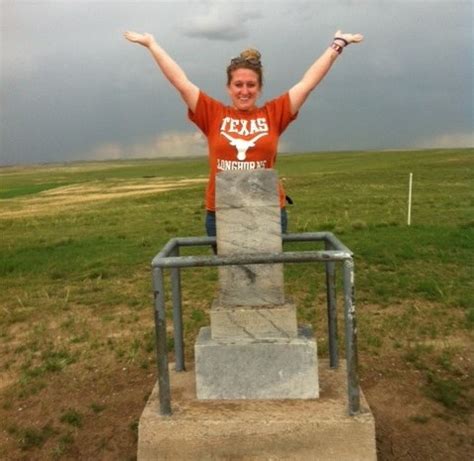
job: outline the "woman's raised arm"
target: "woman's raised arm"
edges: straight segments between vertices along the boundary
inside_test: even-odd
[[[363,40],[362,34],[344,34],[340,31],[336,31],[333,42],[327,49],[310,67],[306,72],[301,80],[289,90],[289,94],[292,114],[295,114],[301,107],[313,89],[319,84],[330,69],[338,56],[342,51],[344,47],[351,43],[357,43]]]
[[[199,88],[191,82],[181,68],[167,53],[164,49],[159,46],[152,35],[148,33],[143,34],[130,31],[124,32],[124,37],[131,42],[139,44],[149,49],[150,52],[164,75],[178,91],[189,109],[193,112],[195,111],[199,95]]]

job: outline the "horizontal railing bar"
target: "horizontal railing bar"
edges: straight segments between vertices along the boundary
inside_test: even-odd
[[[168,268],[177,267],[193,267],[216,266],[252,264],[293,263],[297,263],[317,261],[343,261],[351,258],[351,253],[338,251],[301,251],[297,252],[250,254],[243,254],[227,256],[185,256],[160,258],[155,257],[152,262],[152,267]]]
[[[312,233],[284,234],[282,234],[282,238],[283,242],[288,242],[295,241],[293,242],[310,241],[323,241],[327,239],[332,234],[327,232],[314,232]],[[209,245],[216,244],[216,237],[210,237],[202,236],[200,237],[179,237],[174,239],[179,246]]]
[[[216,243],[216,237],[200,236],[202,237],[182,237],[176,238],[177,242],[179,246],[193,246],[208,245],[212,245]]]
[[[159,259],[167,257],[172,253],[175,248],[177,244],[177,239],[173,238],[168,241],[162,249],[153,259],[153,261],[157,259]],[[152,261],[152,265],[153,267],[153,263]]]
[[[330,233],[326,232],[308,232],[306,233],[296,233],[282,234],[282,238],[283,242],[295,242],[316,241],[323,241],[327,239]]]
[[[332,244],[342,251],[351,251],[330,232],[309,232],[307,233],[296,233],[282,234],[282,238],[283,242],[305,242],[330,240]],[[180,237],[172,239],[180,246],[191,246],[212,245],[216,243],[216,237],[202,236],[198,237]]]
[[[327,238],[329,242],[336,250],[345,252],[350,253],[351,256],[353,256],[353,252],[338,239],[335,235],[331,233],[327,233]]]
[[[320,251],[292,252],[230,256],[191,256],[169,257],[177,247],[204,246],[210,246],[216,244],[216,237],[182,237],[170,239],[158,254],[152,259],[152,267],[194,267],[245,264],[257,264],[289,262],[332,261],[344,260],[353,255],[352,251],[348,248],[333,234],[329,232],[312,232],[314,233],[283,234],[282,237],[283,242],[300,242],[327,241],[335,249],[330,251]],[[342,252],[345,256],[340,256]]]

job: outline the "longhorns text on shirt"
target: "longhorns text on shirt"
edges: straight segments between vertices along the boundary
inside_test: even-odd
[[[240,161],[219,159],[217,161],[217,168],[219,171],[240,170],[245,170],[262,169],[266,168],[267,160],[259,161]]]

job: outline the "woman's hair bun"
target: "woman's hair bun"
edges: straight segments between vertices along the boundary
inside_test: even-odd
[[[258,77],[258,81],[260,88],[263,84],[263,78],[262,65],[260,60],[261,56],[260,52],[257,50],[252,48],[248,48],[241,52],[239,56],[232,58],[226,70],[227,74],[227,84],[230,85],[232,81],[233,72],[238,69],[248,69],[252,70],[257,73]]]
[[[243,59],[248,60],[255,60],[260,62],[261,55],[259,51],[255,49],[251,48],[248,48],[240,53],[240,57]]]

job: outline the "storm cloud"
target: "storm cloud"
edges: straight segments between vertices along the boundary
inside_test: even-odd
[[[261,102],[277,96],[294,85],[328,45],[336,29],[365,34],[364,43],[346,48],[331,71],[306,102],[297,119],[284,134],[280,148],[290,152],[431,147],[473,147],[472,1],[439,1],[370,0],[337,2],[288,0],[255,2],[193,1],[154,2],[136,1],[15,1],[1,2],[0,97],[0,164],[51,162],[72,160],[187,155],[206,155],[205,142],[187,118],[187,111],[180,97],[161,74],[147,50],[123,39],[125,29],[153,33],[157,40],[183,68],[193,82],[213,97],[227,102],[225,69],[230,59],[249,46],[258,48],[263,55],[264,87]]]
[[[204,2],[200,5],[204,12],[195,15],[187,17],[184,21],[183,31],[185,36],[196,38],[219,41],[234,41],[249,37],[249,31],[252,22],[261,17],[261,14],[258,8],[258,4],[251,5],[250,3],[245,4],[227,3],[212,1],[213,2]],[[250,15],[246,6],[250,6]]]

